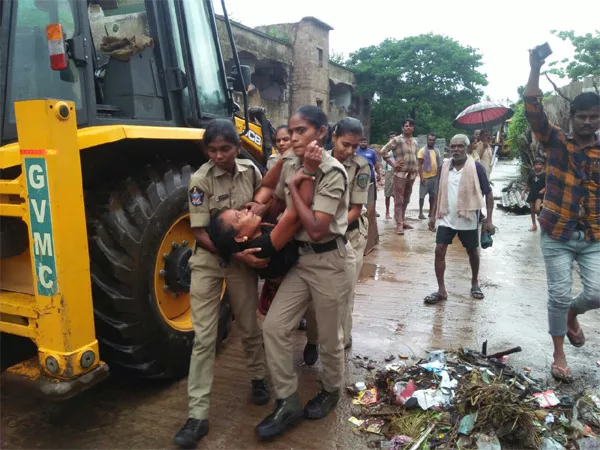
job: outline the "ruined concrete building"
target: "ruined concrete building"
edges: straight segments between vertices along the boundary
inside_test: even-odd
[[[276,24],[251,28],[232,21],[232,27],[241,64],[250,66],[252,73],[251,83],[255,86],[249,95],[250,106],[264,106],[274,126],[285,123],[293,111],[301,105],[310,104],[318,106],[326,112],[332,124],[345,117],[350,116],[360,119],[365,127],[365,133],[369,137],[371,101],[369,97],[359,95],[355,88],[356,81],[354,72],[329,60],[329,33],[333,28],[314,17],[306,17],[296,23]],[[218,16],[218,28],[223,54],[228,72],[234,66],[225,24],[222,18]]]

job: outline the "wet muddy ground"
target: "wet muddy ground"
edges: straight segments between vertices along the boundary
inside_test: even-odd
[[[366,258],[357,292],[354,316],[353,347],[348,353],[346,377],[348,382],[361,381],[367,373],[365,369],[355,367],[352,361],[358,353],[382,363],[385,356],[403,354],[423,356],[428,349],[468,347],[480,349],[483,340],[488,340],[488,351],[496,352],[520,345],[523,351],[510,357],[510,364],[516,367],[530,366],[535,377],[547,377],[552,355],[551,341],[547,333],[545,272],[539,246],[539,233],[529,233],[530,216],[517,216],[495,209],[494,222],[500,231],[494,236],[494,247],[481,251],[481,286],[486,296],[484,300],[475,300],[469,297],[470,271],[466,254],[458,241],[449,248],[447,260],[447,286],[450,299],[436,306],[425,306],[422,299],[436,289],[433,267],[434,234],[428,231],[426,221],[417,220],[418,189],[416,189],[407,214],[415,228],[402,236],[395,235],[393,222],[384,220],[383,197],[378,203],[380,243]],[[76,398],[60,403],[52,403],[2,389],[0,408],[0,448],[172,448],[172,436],[186,419],[186,381],[162,383],[112,378]],[[242,349],[235,329],[217,357],[211,409],[211,430],[198,449],[367,449],[365,438],[353,434],[347,420],[353,411],[349,398],[345,397],[333,414],[323,420],[302,423],[282,438],[269,443],[260,443],[255,439],[254,426],[272,409],[272,404],[260,407],[251,405]],[[580,321],[586,332],[586,347],[576,349],[567,345],[567,353],[577,384],[597,384],[600,380],[600,369],[595,364],[600,358],[600,310],[583,315]],[[302,352],[305,341],[303,332],[297,331],[294,357],[299,371],[301,395],[305,401],[314,396],[319,364],[311,368],[302,365]],[[511,163],[502,163],[492,172],[495,194],[499,197],[501,187],[516,176],[517,166]],[[575,291],[580,288],[576,276]]]

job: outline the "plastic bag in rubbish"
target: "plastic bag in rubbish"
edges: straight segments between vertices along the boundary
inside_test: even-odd
[[[544,438],[542,441],[542,445],[541,450],[565,450],[565,447],[564,447],[558,442],[551,438]]]
[[[501,445],[496,435],[492,437],[482,434],[481,434],[478,439],[476,443],[478,450],[501,450]]]
[[[458,429],[458,433],[464,435],[469,435],[473,429],[477,420],[478,412],[473,413],[463,417],[460,422]]]
[[[588,437],[577,440],[577,442],[579,450],[600,450],[600,440],[596,438],[592,437]]]
[[[430,363],[439,362],[443,365],[447,364],[446,363],[446,358],[445,351],[441,350],[438,350],[434,351],[430,351],[428,357],[428,362]]]
[[[441,391],[432,389],[425,390],[419,390],[414,392],[413,397],[416,398],[421,409],[425,410],[436,407],[440,407],[444,406],[448,404],[448,398]]]
[[[416,390],[416,385],[412,379],[406,386],[404,383],[396,383],[394,387],[394,393],[396,394],[395,403],[398,405],[404,405],[408,399],[412,397]]]

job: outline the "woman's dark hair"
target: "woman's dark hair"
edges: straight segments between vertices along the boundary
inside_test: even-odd
[[[319,129],[324,126],[328,128],[328,120],[327,116],[324,111],[316,106],[309,105],[305,105],[300,107],[295,111],[293,115],[299,114],[303,120],[308,122],[317,129]]]
[[[586,110],[600,107],[600,96],[593,92],[586,92],[576,96],[573,100],[570,105],[570,113],[572,117],[577,111]]]
[[[209,145],[213,141],[219,137],[222,137],[226,141],[237,146],[242,143],[234,123],[227,119],[214,119],[209,122],[205,130],[203,140],[205,145]]]
[[[412,118],[408,118],[402,121],[402,128],[407,123],[412,126],[415,126],[415,122]]]
[[[338,138],[346,134],[351,134],[356,135],[361,137],[361,140],[367,138],[362,135],[364,130],[361,121],[355,118],[351,117],[346,117],[338,122],[333,128],[333,132]]]
[[[333,135],[334,127],[328,124],[327,128],[327,132],[323,141],[322,145],[323,149],[328,150],[332,150],[334,147],[333,141],[332,139]]]
[[[545,164],[545,162],[544,158],[538,157],[537,156],[534,160],[534,164],[540,163],[541,164]]]
[[[221,213],[210,220],[207,230],[209,237],[214,244],[220,256],[228,262],[233,254],[242,250],[239,243],[234,240],[238,233],[233,227],[226,227],[222,220]]]
[[[393,135],[397,136],[399,134],[395,131],[389,131],[387,137],[388,135],[388,138]]]
[[[277,135],[278,132],[283,129],[287,129],[289,128],[288,124],[280,124],[276,129],[274,135]]]

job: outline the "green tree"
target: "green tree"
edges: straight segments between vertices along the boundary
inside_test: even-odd
[[[483,94],[481,87],[487,85],[486,76],[477,70],[481,65],[481,55],[473,48],[463,46],[451,38],[430,33],[406,38],[401,40],[387,39],[378,45],[360,49],[350,55],[346,65],[355,70],[357,78],[357,89],[362,93],[373,95],[372,116],[372,140],[382,142],[387,141],[387,132],[393,130],[399,131],[401,121],[407,117],[413,117],[417,123],[417,134],[423,134],[433,130],[441,137],[450,138],[456,131],[451,124],[458,113],[467,106],[478,101]]]
[[[522,102],[516,105],[514,114],[512,117],[507,133],[510,144],[510,154],[511,158],[517,157],[522,149],[526,147],[525,136],[529,128],[529,124],[525,116],[524,105]]]
[[[343,53],[339,53],[332,50],[330,53],[329,60],[332,63],[344,66],[346,64],[346,60],[344,55]]]
[[[551,32],[564,41],[569,41],[574,47],[574,55],[573,59],[566,58],[560,61],[555,61],[549,64],[551,68],[548,72],[557,75],[561,78],[567,77],[573,81],[579,81],[589,76],[600,76],[600,31],[595,31],[595,34],[589,33],[582,35],[576,35],[574,31],[562,31],[552,30]]]

